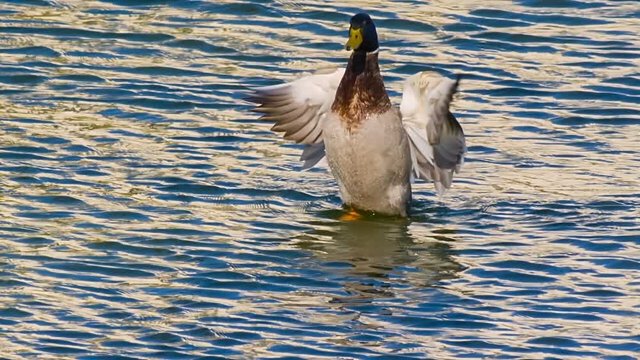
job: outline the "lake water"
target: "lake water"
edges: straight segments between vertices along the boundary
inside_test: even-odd
[[[329,4],[320,1],[88,0],[16,0],[0,2],[0,358],[152,359],[233,358],[566,358],[634,359],[640,352],[640,6],[637,1],[590,0],[444,1],[352,1]],[[381,66],[388,87],[398,104],[402,80],[420,70],[435,70],[447,75],[464,74],[453,108],[467,134],[468,158],[451,191],[439,199],[430,184],[420,183],[414,190],[413,216],[407,220],[370,218],[345,223],[335,182],[327,171],[298,172],[300,147],[280,139],[243,102],[245,87],[273,84],[319,68],[344,65],[348,54],[344,51],[349,17],[363,8],[377,21],[381,44]]]

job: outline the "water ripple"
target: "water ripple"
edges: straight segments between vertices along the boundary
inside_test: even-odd
[[[637,6],[635,1],[533,0],[478,3],[358,2],[337,5],[314,2],[119,0],[11,0],[0,8],[0,215],[0,345],[6,358],[150,359],[155,358],[430,358],[485,357],[521,358],[566,357],[633,359],[640,350],[637,329],[640,266],[638,170],[640,111]],[[368,218],[344,223],[335,183],[325,170],[298,171],[300,147],[281,140],[251,114],[243,96],[246,87],[273,84],[316,69],[344,65],[345,23],[361,6],[376,18],[382,44],[381,65],[390,93],[398,98],[404,78],[420,70],[464,75],[453,109],[465,128],[469,143],[467,161],[451,192],[439,199],[428,184],[416,184],[412,217],[407,220]]]

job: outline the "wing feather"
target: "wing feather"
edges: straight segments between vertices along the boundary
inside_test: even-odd
[[[325,150],[324,143],[317,143],[306,146],[300,159],[305,162],[301,170],[306,170],[313,167],[321,161],[325,156]]]
[[[400,108],[403,124],[410,140],[413,165],[413,175],[418,178],[433,181],[438,193],[442,193],[451,186],[454,172],[458,172],[462,164],[466,148],[464,133],[461,126],[449,109],[450,104],[459,84],[459,78],[455,80],[448,79],[432,72],[422,72],[412,76],[405,82],[402,101]]]
[[[258,105],[253,111],[263,114],[260,119],[274,122],[272,130],[278,132],[283,132],[285,139],[306,145],[301,160],[305,161],[304,168],[311,167],[319,162],[324,156],[324,145],[322,135],[323,124],[334,100],[337,89],[344,73],[344,69],[337,69],[331,72],[323,71],[302,77],[289,83],[261,87],[253,89],[247,100]],[[305,158],[305,153],[315,155]]]

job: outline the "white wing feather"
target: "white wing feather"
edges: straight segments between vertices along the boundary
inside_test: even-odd
[[[333,103],[336,92],[344,73],[345,69],[337,69],[329,72],[324,71],[302,77],[292,82],[252,89],[252,93],[248,100],[258,104],[256,111],[264,114],[261,118],[275,123],[271,130],[278,132],[284,132],[284,138],[306,145],[301,158],[305,162],[302,169],[307,169],[317,164],[325,155],[322,134],[324,123]]]
[[[453,95],[457,90],[458,80],[451,80],[432,72],[422,72],[412,76],[405,81],[402,101],[400,107],[403,124],[410,140],[411,146],[411,156],[413,163],[413,176],[421,179],[433,181],[438,193],[442,194],[451,185],[454,172],[458,172],[463,162],[466,145],[463,131],[460,125],[448,109]]]

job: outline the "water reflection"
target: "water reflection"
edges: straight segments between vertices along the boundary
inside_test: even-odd
[[[463,266],[455,260],[451,244],[453,238],[430,234],[423,223],[413,226],[410,219],[383,219],[374,217],[361,219],[356,221],[338,221],[332,220],[313,222],[314,230],[295,243],[300,248],[310,250],[334,275],[345,278],[342,281],[348,296],[333,300],[342,303],[369,301],[376,298],[395,297],[394,287],[401,288],[407,285],[418,288],[430,287],[442,280],[454,278]]]

